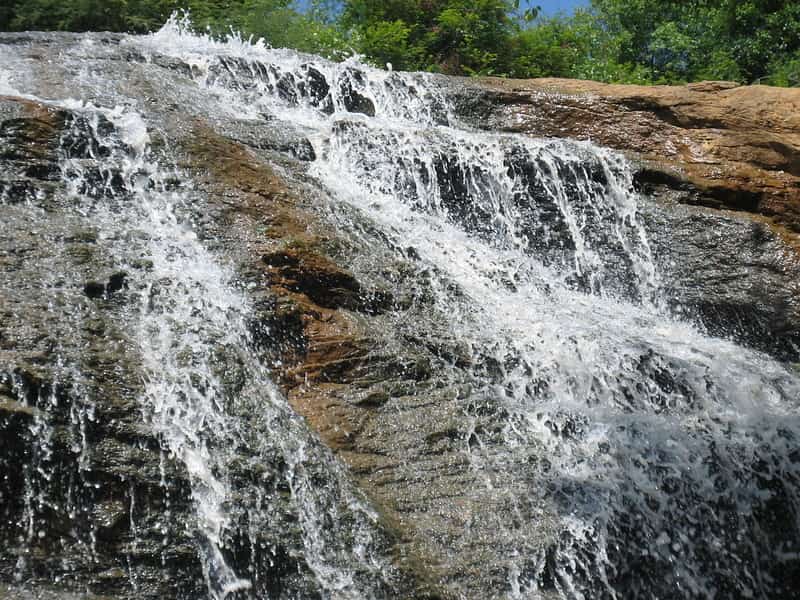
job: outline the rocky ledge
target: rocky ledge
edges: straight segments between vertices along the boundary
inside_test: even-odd
[[[664,187],[681,192],[682,201],[713,207],[745,211],[767,217],[790,231],[795,242],[800,231],[800,89],[788,89],[765,86],[740,86],[731,82],[704,82],[680,86],[652,86],[612,85],[588,81],[561,79],[516,80],[485,78],[467,81],[458,103],[460,112],[487,129],[522,133],[539,136],[569,137],[585,140],[626,152],[641,162],[637,180],[648,189]]]

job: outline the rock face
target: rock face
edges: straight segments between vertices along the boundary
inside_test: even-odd
[[[637,88],[564,81],[457,80],[382,73],[293,54],[270,54],[169,33],[164,39],[44,34],[0,35],[0,66],[21,74],[0,105],[0,598],[215,598],[540,598],[669,596],[689,583],[728,597],[793,598],[798,582],[796,394],[800,339],[800,201],[798,91],[706,84],[681,88]],[[588,139],[625,152],[635,162],[635,178],[617,155],[569,140],[531,144],[531,135]],[[447,121],[447,107],[473,126],[523,136],[484,139]]]
[[[144,315],[169,311],[176,301],[177,277],[153,279],[157,257],[140,245],[155,236],[142,225],[121,232],[114,223],[126,219],[125,202],[142,202],[129,175],[121,173],[123,160],[137,160],[121,130],[101,113],[18,96],[0,96],[0,209],[4,225],[0,238],[0,418],[2,489],[0,493],[0,597],[71,599],[77,596],[120,599],[229,597],[246,594],[215,570],[233,562],[249,580],[246,597],[329,597],[333,588],[346,597],[441,597],[415,549],[406,550],[396,526],[366,507],[359,513],[363,494],[307,429],[283,413],[269,413],[270,389],[259,390],[240,436],[221,477],[235,492],[224,512],[234,522],[216,560],[213,540],[204,538],[198,516],[197,478],[168,446],[146,404],[145,352],[135,334]],[[392,302],[386,291],[367,287],[326,254],[325,247],[347,244],[318,219],[318,191],[277,174],[276,168],[300,175],[313,152],[307,139],[286,127],[231,121],[211,123],[196,117],[176,118],[175,105],[167,104],[147,113],[155,149],[169,142],[170,156],[198,194],[180,218],[234,265],[239,286],[249,286],[253,312],[247,316],[246,344],[255,365],[273,366],[287,393],[301,382],[317,381],[308,363],[318,359],[319,379],[326,381],[358,364],[328,365],[358,341],[338,329],[359,316],[383,313]],[[78,37],[34,35],[10,37],[2,42],[37,59],[44,47],[69,48]],[[215,344],[213,367],[223,374],[221,384],[240,391],[244,357]],[[133,83],[125,92],[139,94],[152,68],[135,63],[119,79]],[[66,75],[57,73],[48,95],[67,98]],[[354,550],[369,557],[365,581],[353,570]],[[185,187],[178,176],[145,184],[145,189]],[[204,342],[196,338],[197,348],[184,348],[178,364],[194,361]],[[109,68],[116,69],[118,36],[97,40],[113,50]],[[176,66],[163,59],[154,75],[174,79]],[[387,354],[388,370],[405,368]],[[365,340],[356,351],[362,361],[368,349]],[[291,456],[277,446],[294,443]],[[191,372],[193,383],[209,374]],[[120,244],[134,252],[120,257]],[[327,342],[327,357],[315,358]],[[281,434],[283,425],[301,432]],[[132,179],[153,174],[137,171]],[[105,222],[106,209],[116,216]]]
[[[132,301],[94,223],[74,213],[63,187],[58,159],[63,137],[73,134],[74,113],[31,101],[0,97],[1,174],[3,230],[0,236],[0,316],[0,432],[0,462],[3,472],[0,577],[10,583],[22,573],[29,585],[61,584],[61,589],[82,588],[90,581],[104,594],[123,596],[135,580],[139,597],[189,596],[202,590],[202,574],[189,537],[177,522],[190,518],[188,481],[175,464],[161,453],[157,438],[142,422],[137,396],[142,393],[139,360],[125,331],[125,309]],[[75,153],[82,154],[93,140],[87,133],[83,139],[73,138]],[[167,508],[178,520],[162,518]],[[11,590],[7,597],[25,593]]]
[[[766,215],[795,233],[800,233],[800,162],[800,90],[757,86],[741,86],[727,82],[703,82],[682,87],[613,85],[577,80],[543,79],[524,81],[496,79],[466,81],[467,92],[459,103],[466,116],[487,129],[519,132],[534,135],[589,139],[599,144],[632,153],[642,161],[638,176],[641,186],[664,186],[684,193],[682,201]]]
[[[496,568],[495,579],[479,581],[473,560],[495,561],[490,555],[474,556],[474,548],[460,548],[464,536],[460,527],[466,502],[503,501],[483,496],[469,499],[459,491],[466,485],[481,486],[478,474],[470,473],[460,448],[463,435],[458,419],[467,385],[442,374],[460,351],[431,313],[434,308],[426,294],[427,282],[414,271],[413,260],[397,259],[380,238],[368,234],[371,261],[365,264],[361,248],[365,238],[355,239],[325,216],[325,206],[310,202],[309,190],[286,181],[248,148],[205,129],[196,132],[187,159],[206,176],[199,181],[213,193],[236,194],[239,199],[215,227],[215,236],[229,239],[229,248],[235,248],[240,235],[253,240],[241,258],[243,275],[256,288],[254,334],[265,341],[260,348],[291,405],[342,460],[363,492],[370,498],[394,540],[393,553],[396,566],[410,581],[404,597],[454,598],[466,593],[467,585],[503,588],[502,569]],[[462,551],[462,559],[441,564],[437,556]],[[497,526],[497,522],[473,523],[474,529]],[[422,322],[430,326],[424,334],[416,329]],[[396,322],[398,310],[409,323]],[[344,264],[359,268],[359,278]],[[456,506],[451,502],[451,496],[462,498]]]
[[[451,82],[457,112],[463,119],[481,129],[587,140],[625,152],[635,165],[635,179],[639,189],[658,202],[646,206],[649,232],[659,248],[661,270],[669,284],[670,300],[679,311],[701,320],[714,335],[730,335],[744,343],[796,360],[800,328],[797,282],[800,239],[800,90],[757,86],[741,86],[728,82],[705,82],[680,86],[610,85],[587,81],[558,79],[514,80],[486,78]],[[735,265],[748,265],[746,274]],[[692,209],[696,206],[717,210]],[[701,241],[696,233],[705,232]]]

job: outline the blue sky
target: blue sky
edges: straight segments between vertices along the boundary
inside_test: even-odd
[[[589,0],[534,0],[530,3],[541,6],[543,14],[550,16],[562,12],[569,14],[573,12],[575,8],[588,5]],[[308,6],[310,0],[297,0],[298,5],[302,8]]]
[[[578,7],[586,6],[589,4],[588,0],[535,0],[531,3],[542,7],[542,12],[546,15],[553,15],[562,12],[569,14],[573,12]]]

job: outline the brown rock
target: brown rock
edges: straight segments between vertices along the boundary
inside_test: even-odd
[[[460,112],[486,129],[588,140],[626,152],[642,163],[637,180],[643,185],[664,185],[687,192],[685,201],[714,207],[747,211],[766,216],[795,233],[800,233],[800,90],[758,86],[739,86],[730,82],[703,82],[682,86],[651,86],[611,85],[588,81],[560,79],[512,80],[484,78],[465,82],[466,92],[460,102]]]
[[[361,287],[353,275],[340,268],[332,261],[326,257],[306,248],[291,247],[264,255],[263,260],[272,274],[274,281],[289,290],[303,293],[320,306],[327,308],[347,307],[356,309],[360,306],[359,297],[362,292]]]
[[[22,159],[48,159],[58,142],[65,119],[65,113],[41,103],[17,97],[5,96],[0,95],[0,102],[17,107],[21,114],[16,118],[4,120],[0,129],[0,138],[4,143],[0,153],[0,157],[7,160]]]

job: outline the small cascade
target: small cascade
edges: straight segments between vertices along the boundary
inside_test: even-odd
[[[211,596],[216,600],[251,585],[236,575],[223,558],[223,531],[228,525],[224,507],[229,488],[215,475],[211,457],[211,437],[219,433],[228,444],[234,439],[224,416],[222,385],[213,372],[212,353],[232,341],[218,336],[228,332],[228,319],[242,313],[242,299],[223,288],[227,279],[211,257],[196,244],[196,235],[185,227],[173,212],[182,199],[176,191],[169,192],[157,165],[149,160],[149,133],[139,114],[120,109],[104,110],[89,106],[79,112],[90,125],[89,132],[77,131],[62,143],[70,156],[78,154],[80,158],[67,158],[63,170],[72,194],[79,199],[108,200],[104,204],[92,207],[95,222],[113,225],[121,236],[135,232],[126,249],[133,254],[120,257],[119,264],[132,266],[133,260],[148,260],[149,281],[142,291],[142,313],[135,338],[141,348],[146,378],[142,410],[157,435],[164,441],[165,450],[183,464],[190,478],[197,520],[195,532],[203,559],[203,570]],[[126,285],[124,271],[106,286],[105,295]],[[126,202],[132,209],[120,212]]]
[[[326,169],[347,183],[341,193],[353,193],[352,183],[359,183],[359,197],[386,197],[389,204],[398,198],[412,210],[445,219],[471,235],[493,240],[493,247],[525,251],[539,257],[542,264],[579,289],[621,294],[652,302],[656,295],[656,275],[642,224],[637,216],[630,169],[619,155],[585,144],[555,140],[533,140],[518,136],[492,136],[459,128],[442,91],[426,75],[388,72],[368,68],[358,62],[332,63],[286,50],[267,49],[262,43],[251,45],[236,37],[225,43],[187,33],[187,21],[173,20],[157,33],[135,44],[146,49],[148,59],[157,63],[164,54],[184,60],[197,83],[217,97],[237,118],[277,118],[309,129],[323,159],[315,166],[324,180]]]
[[[334,594],[336,598],[383,597],[396,575],[380,547],[384,544],[376,515],[352,488],[342,467],[313,439],[270,380],[266,367],[260,364],[249,326],[252,310],[244,293],[236,287],[234,272],[204,248],[191,224],[198,197],[180,183],[180,172],[162,167],[151,149],[151,134],[141,115],[125,107],[106,108],[75,101],[53,102],[36,99],[64,115],[64,132],[59,141],[59,177],[64,186],[68,213],[93,226],[117,270],[106,282],[88,282],[83,295],[107,303],[117,303],[131,328],[127,333],[141,361],[142,388],[137,390],[140,413],[161,444],[160,475],[167,511],[175,481],[169,481],[165,461],[177,461],[188,479],[193,510],[190,521],[179,525],[177,536],[192,539],[201,563],[209,597],[220,600],[240,594],[264,597],[285,585],[301,596]],[[56,379],[35,398],[14,379],[9,380],[14,396],[27,402],[35,414],[30,430],[31,458],[24,471],[21,547],[16,580],[30,580],[25,556],[33,542],[56,534],[38,525],[55,503],[66,503],[70,521],[81,525],[94,522],[79,513],[92,510],[98,485],[79,479],[88,466],[84,454],[98,454],[108,449],[86,446],[86,422],[94,420],[92,398],[81,391],[82,365],[63,366],[70,389]],[[77,476],[57,487],[52,478],[66,476],[64,467],[55,463],[52,438],[58,432],[50,422],[54,414],[66,411],[71,433],[70,451],[77,455]],[[129,560],[137,555],[139,545],[149,544],[138,521],[152,521],[153,515],[141,514],[133,479],[125,493],[130,531]],[[308,572],[300,582],[282,581],[274,574],[297,560]],[[176,528],[166,512],[154,525],[167,547]],[[87,554],[93,552],[95,531],[77,535]],[[135,590],[139,584],[136,568],[129,566],[129,579]],[[65,324],[65,338],[74,332]]]
[[[637,217],[629,170],[620,157],[588,145],[478,134],[443,127],[432,130],[371,128],[362,123],[344,120],[335,122],[331,139],[321,153],[329,160],[322,175],[340,189],[357,181],[359,192],[355,200],[368,197],[372,203],[381,202],[382,213],[402,213],[389,218],[417,218],[421,214],[455,228],[491,247],[496,252],[508,254],[510,270],[496,274],[512,286],[527,278],[516,269],[545,268],[541,275],[576,289],[654,302],[657,286],[656,275],[644,231]],[[514,260],[520,253],[537,258],[536,262]]]

